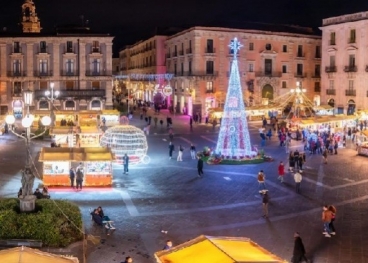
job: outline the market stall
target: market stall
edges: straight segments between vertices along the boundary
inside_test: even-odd
[[[82,126],[77,129],[77,134],[76,143],[78,147],[100,147],[100,138],[102,134],[98,127],[90,126]]]
[[[62,126],[58,127],[50,128],[50,133],[53,144],[54,142],[57,146],[64,147],[73,147],[76,145],[76,141],[75,136],[76,127],[72,126],[71,127],[67,126]]]
[[[81,127],[98,127],[99,125],[99,116],[100,116],[102,112],[101,111],[93,110],[84,111],[79,111],[78,116],[78,121],[79,119],[78,125]]]
[[[99,125],[102,126],[110,127],[121,124],[120,123],[119,121],[120,117],[120,112],[116,110],[102,110],[102,112],[99,119]]]
[[[276,263],[287,263],[288,261],[284,260],[268,251],[249,239],[250,238],[234,237],[214,237],[201,235],[201,236],[167,250],[160,251],[155,253],[155,258],[158,263],[168,263],[166,262],[175,263],[209,263],[220,262],[224,263],[227,262],[231,263],[240,262],[244,263],[248,262],[253,263],[261,262]]]
[[[82,164],[84,175],[83,186],[111,186],[112,182],[112,162],[114,158],[110,148],[98,148],[42,148],[39,157],[39,161],[43,163],[43,174],[42,176],[44,185],[49,186],[70,186],[69,172],[70,168],[75,168]]]
[[[69,111],[54,111],[55,119],[55,127],[59,127],[64,126],[62,127],[71,126],[76,126],[77,124],[78,119],[77,112],[68,110]]]

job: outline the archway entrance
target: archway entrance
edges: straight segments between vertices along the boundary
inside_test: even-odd
[[[273,87],[269,84],[265,84],[267,85],[263,86],[262,91],[262,98],[264,99],[273,100],[274,96],[274,92]]]
[[[353,100],[349,100],[348,102],[347,115],[353,115],[355,112],[355,101]]]
[[[332,106],[330,107],[335,107],[335,103],[334,99],[331,99],[328,101],[328,105]]]

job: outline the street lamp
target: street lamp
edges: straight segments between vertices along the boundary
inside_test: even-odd
[[[19,197],[20,201],[20,211],[25,212],[33,211],[35,208],[35,200],[36,198],[33,194],[33,186],[35,177],[31,169],[30,148],[30,141],[35,138],[41,136],[45,133],[47,129],[46,129],[41,133],[37,135],[31,137],[31,127],[34,120],[34,116],[30,114],[29,108],[33,101],[33,93],[30,89],[23,92],[24,98],[24,103],[26,107],[26,113],[24,117],[21,122],[22,127],[26,129],[25,135],[19,134],[10,129],[11,132],[17,136],[25,140],[26,146],[26,161],[24,170],[22,172],[22,193]],[[8,125],[14,125],[15,121],[15,117],[12,115],[7,115],[5,120]],[[48,116],[44,116],[41,120],[42,124],[47,127],[51,124],[51,118]]]
[[[51,102],[51,127],[53,127],[55,123],[54,106],[54,100],[59,96],[60,92],[56,90],[55,92],[54,87],[54,82],[51,82],[50,85],[50,90],[45,91],[45,95]]]

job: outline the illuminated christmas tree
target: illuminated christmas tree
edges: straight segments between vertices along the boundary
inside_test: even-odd
[[[247,156],[252,157],[258,154],[252,150],[250,139],[243,98],[238,67],[237,54],[242,45],[238,42],[237,38],[234,38],[229,46],[233,52],[233,59],[231,67],[231,71],[224,109],[216,148],[216,153],[234,158],[244,157]]]

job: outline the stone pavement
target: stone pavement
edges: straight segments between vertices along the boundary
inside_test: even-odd
[[[266,143],[265,151],[274,157],[275,161],[258,165],[236,166],[216,166],[204,165],[204,178],[197,178],[196,161],[190,159],[189,151],[185,151],[183,162],[168,159],[168,151],[167,130],[159,127],[148,135],[150,163],[131,167],[129,175],[123,175],[121,167],[115,167],[113,188],[79,192],[52,190],[52,198],[71,200],[79,205],[83,214],[86,231],[102,238],[102,243],[94,247],[90,244],[88,254],[88,263],[122,262],[127,255],[133,256],[135,262],[146,263],[155,262],[153,255],[155,251],[162,249],[167,239],[171,239],[175,245],[202,234],[213,235],[249,237],[262,246],[283,258],[290,260],[293,247],[293,231],[300,231],[309,257],[315,262],[330,263],[368,262],[368,241],[364,235],[368,228],[368,180],[367,176],[368,158],[357,155],[353,148],[340,149],[338,155],[329,156],[329,164],[324,165],[319,155],[308,155],[301,188],[301,194],[295,194],[292,174],[286,174],[284,185],[277,181],[277,168],[279,161],[288,162],[284,147],[279,147],[276,137]],[[174,145],[182,144],[187,149],[191,141],[199,148],[215,145],[217,135],[211,126],[200,125],[194,126],[193,132],[189,131],[189,123],[177,124],[180,120],[174,118]],[[1,166],[6,174],[2,176],[1,196],[16,194],[17,189],[11,190],[8,186],[16,184],[18,178],[14,176],[19,167],[13,158],[22,152],[14,152],[11,145],[3,144],[0,139],[1,148],[0,157]],[[334,204],[338,209],[336,223],[337,235],[326,239],[322,234],[321,212],[323,204]],[[88,214],[89,209],[100,205],[103,207],[106,213],[115,221],[116,231],[108,236],[104,230],[93,225]],[[265,172],[270,196],[269,219],[262,219],[261,201],[255,174],[262,168]],[[253,144],[259,144],[258,123],[250,123],[250,130]],[[134,118],[132,124],[143,127],[145,122]],[[293,149],[302,149],[301,145],[293,141]],[[184,123],[186,117],[178,117]],[[4,153],[4,149],[10,153],[9,157]],[[161,230],[169,231],[165,235]]]

